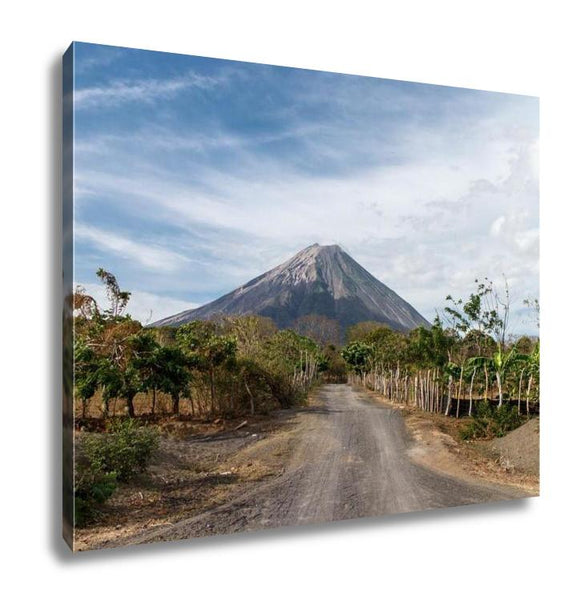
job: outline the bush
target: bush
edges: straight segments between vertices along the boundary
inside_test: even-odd
[[[516,408],[506,405],[499,407],[492,404],[488,400],[477,403],[473,417],[460,429],[460,437],[465,440],[482,439],[490,439],[504,436],[508,433],[522,424],[524,420],[518,413]]]
[[[86,436],[82,444],[83,452],[94,472],[109,473],[115,473],[117,478],[120,482],[127,482],[137,475],[145,470],[158,446],[158,433],[150,428],[141,427],[132,419],[113,421],[108,433],[102,434],[93,434]]]
[[[141,427],[132,419],[112,422],[108,434],[85,434],[79,443],[75,479],[75,524],[82,526],[95,517],[99,505],[104,503],[114,492],[119,482],[127,482],[136,475],[145,470],[158,446],[158,433],[149,428]]]
[[[117,478],[114,472],[106,473],[96,472],[89,466],[81,466],[77,468],[75,479],[75,500],[74,521],[76,526],[81,526],[85,525],[95,517],[98,506],[106,501],[113,493],[117,487]]]

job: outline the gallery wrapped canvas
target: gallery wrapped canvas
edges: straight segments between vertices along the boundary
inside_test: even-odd
[[[538,99],[533,97],[74,42],[63,59],[63,511],[65,540],[77,551],[380,516],[529,497],[539,494]]]

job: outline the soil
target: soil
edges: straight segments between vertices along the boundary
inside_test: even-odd
[[[174,440],[164,436],[161,453],[148,478],[121,491],[112,498],[98,526],[77,531],[77,549],[98,548],[332,521],[533,496],[535,489],[489,460],[476,462],[476,454],[459,445],[426,417],[406,415],[391,405],[366,393],[341,384],[329,384],[320,388],[307,408],[277,413],[269,419],[251,423],[237,431],[228,428],[221,433],[180,437]],[[499,473],[490,470],[495,465]]]
[[[263,479],[281,474],[289,451],[289,435],[295,423],[295,411],[277,411],[272,416],[229,420],[220,420],[210,423],[170,420],[161,425],[160,447],[148,472],[126,485],[121,485],[102,508],[97,519],[90,526],[75,530],[75,551],[110,547],[148,529],[169,526],[180,520],[214,507],[235,496],[240,489],[250,488]],[[236,428],[245,421],[243,428]]]
[[[538,418],[533,418],[523,425],[501,438],[497,438],[488,443],[482,443],[480,447],[482,452],[498,462],[500,466],[509,471],[524,473],[531,476],[539,477],[539,456],[540,424]]]
[[[367,391],[376,401],[390,407],[397,407],[401,412],[413,441],[408,453],[414,461],[426,467],[466,480],[484,481],[513,487],[523,490],[531,496],[539,496],[539,418],[534,418],[504,437],[489,441],[463,441],[459,434],[463,421],[468,418],[457,419],[422,411],[386,401],[381,395]]]

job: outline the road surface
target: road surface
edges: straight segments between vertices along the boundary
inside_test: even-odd
[[[177,539],[275,527],[316,523],[486,502],[526,496],[512,488],[468,482],[429,470],[412,462],[407,453],[410,443],[403,418],[399,412],[346,385],[324,385],[317,395],[318,405],[301,413],[294,447],[287,467],[282,475],[259,484],[228,503],[176,524],[147,531],[123,544]]]

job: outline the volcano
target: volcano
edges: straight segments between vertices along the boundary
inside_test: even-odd
[[[338,245],[323,246],[315,244],[302,250],[285,262],[225,295],[203,306],[182,312],[156,322],[151,326],[177,326],[196,320],[208,320],[220,315],[259,315],[271,318],[280,329],[289,328],[300,316],[319,315],[338,321],[343,333],[351,325],[364,321],[374,321],[383,322],[394,330],[407,331],[420,326],[430,327],[428,321],[412,306],[361,266]]]

